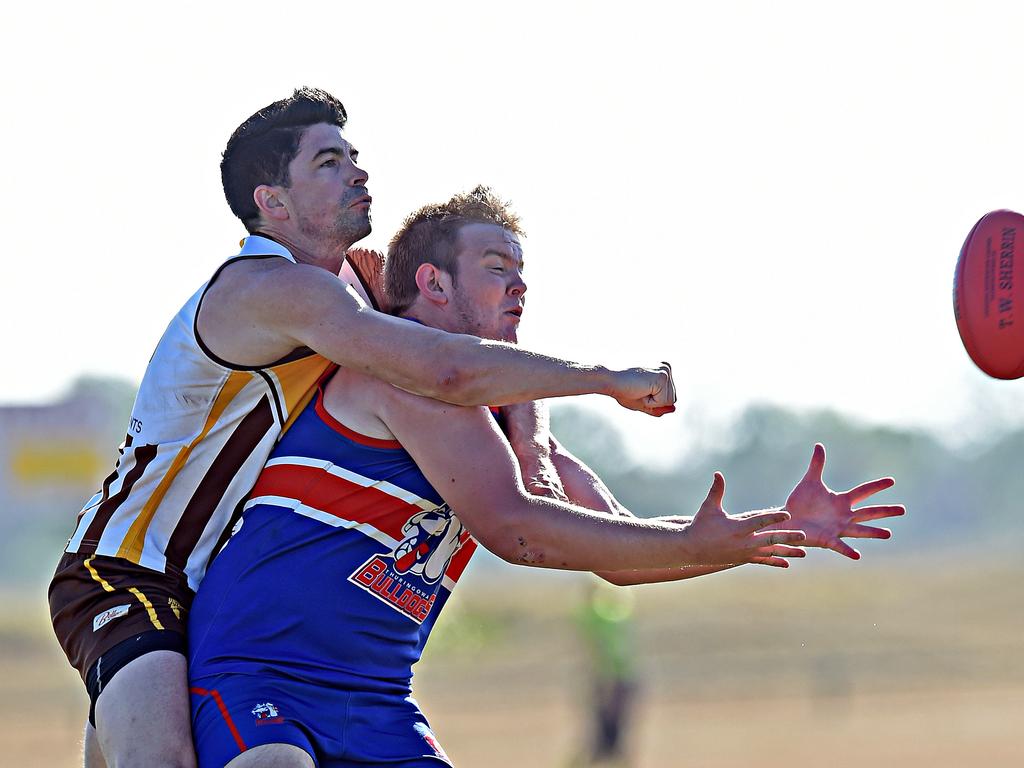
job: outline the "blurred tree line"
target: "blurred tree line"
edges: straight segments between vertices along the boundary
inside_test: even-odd
[[[666,467],[649,467],[631,454],[619,430],[593,410],[557,401],[552,408],[553,432],[572,451],[594,468],[625,505],[640,516],[693,513],[705,496],[714,470],[722,470],[727,480],[726,509],[735,512],[780,505],[805,470],[814,442],[824,442],[829,454],[824,478],[831,488],[842,491],[862,481],[891,474],[898,484],[867,503],[905,503],[908,516],[883,523],[894,530],[894,540],[883,547],[867,541],[872,556],[893,556],[926,549],[969,548],[978,554],[982,547],[1006,549],[1022,541],[1019,521],[1024,503],[1024,472],[1015,465],[1024,455],[1024,430],[998,432],[987,441],[956,449],[924,430],[886,428],[859,423],[835,412],[797,412],[769,405],[750,406],[710,447]],[[135,387],[121,380],[83,377],[59,402],[49,405],[0,407],[0,453],[10,477],[17,434],[35,434],[37,424],[60,423],[74,435],[96,444],[97,474],[84,483],[58,477],[29,493],[7,480],[0,489],[0,585],[47,581],[80,508],[110,470],[132,406]]]
[[[692,514],[706,495],[714,470],[722,471],[727,481],[726,511],[737,512],[780,505],[806,470],[814,442],[823,442],[828,452],[824,481],[837,492],[877,477],[894,476],[896,486],[864,503],[905,503],[907,516],[878,523],[894,531],[893,541],[876,551],[891,556],[913,550],[953,547],[1007,547],[1021,540],[1023,527],[1018,524],[1024,504],[1024,472],[1016,465],[1024,456],[1024,430],[1001,432],[989,441],[954,449],[927,431],[889,428],[862,424],[831,411],[801,413],[770,405],[752,405],[738,418],[718,445],[667,468],[650,468],[632,459],[620,433],[598,414],[568,404],[552,408],[552,428],[563,444],[594,468],[621,501],[637,515]]]

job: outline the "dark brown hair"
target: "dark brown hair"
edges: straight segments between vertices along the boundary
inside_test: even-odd
[[[231,210],[243,223],[249,232],[254,232],[259,222],[259,210],[253,199],[253,192],[259,185],[286,186],[290,183],[288,167],[297,154],[299,144],[306,129],[313,125],[327,123],[343,128],[347,120],[347,114],[342,103],[326,91],[308,87],[302,87],[295,90],[291,97],[276,101],[252,115],[233,132],[222,155],[221,173],[224,192]]]

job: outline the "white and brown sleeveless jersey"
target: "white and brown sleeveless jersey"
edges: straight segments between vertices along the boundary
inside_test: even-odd
[[[174,317],[158,344],[145,373],[115,469],[83,509],[66,551],[124,558],[152,570],[184,575],[193,591],[199,586],[212,553],[226,536],[235,510],[247,495],[280,435],[311,397],[317,382],[333,368],[333,363],[308,349],[300,349],[274,363],[261,367],[239,367],[217,357],[200,339],[195,321],[207,290],[226,265],[239,259],[280,258],[296,261],[286,248],[267,238],[252,236],[243,240],[241,253],[225,262]],[[370,298],[347,262],[341,274],[366,301]]]

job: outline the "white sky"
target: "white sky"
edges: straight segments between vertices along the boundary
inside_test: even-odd
[[[620,421],[649,447],[674,451],[687,425],[712,423],[757,400],[801,408],[831,407],[871,422],[924,425],[960,434],[971,419],[1018,420],[1022,385],[990,381],[972,367],[959,344],[951,309],[951,278],[959,246],[976,219],[995,207],[1024,208],[1020,42],[1024,3],[924,2],[506,3],[315,3],[142,3],[19,4],[0,30],[6,252],[0,304],[6,376],[0,377],[0,402],[40,401],[54,396],[82,371],[138,379],[171,314],[233,249],[243,230],[222,201],[218,157],[232,129],[252,112],[304,83],[326,88],[344,100],[350,114],[348,133],[370,175],[375,231],[368,242],[381,248],[407,211],[484,181],[512,200],[525,220],[529,309],[520,340],[538,351],[616,366],[673,361],[686,417],[656,422],[625,414]]]

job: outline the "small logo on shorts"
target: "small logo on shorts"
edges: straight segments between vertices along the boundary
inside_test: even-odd
[[[105,611],[94,617],[93,626],[93,632],[97,631],[111,621],[127,614],[130,606],[127,604],[116,606]]]
[[[451,760],[447,755],[437,739],[430,729],[424,723],[416,723],[414,727],[428,745],[433,751],[435,756],[448,763],[451,764]]]
[[[185,610],[181,603],[172,597],[168,597],[168,604],[175,617],[180,620]]]
[[[280,716],[278,708],[273,704],[269,702],[257,704],[251,711],[255,719],[256,726],[281,723],[284,719]]]

